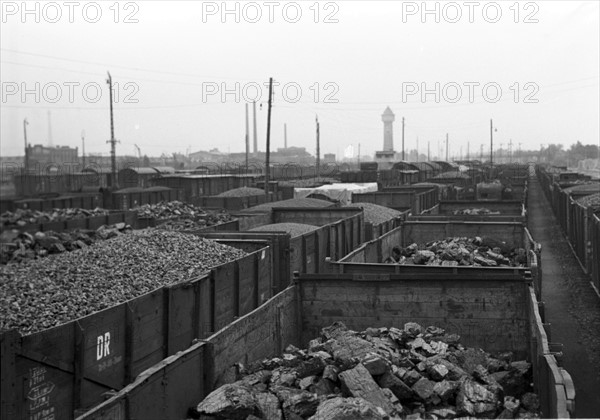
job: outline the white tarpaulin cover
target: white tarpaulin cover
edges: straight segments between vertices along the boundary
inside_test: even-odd
[[[352,201],[352,193],[378,192],[378,187],[377,183],[336,183],[334,184],[329,184],[314,188],[294,188],[294,198],[305,198],[313,194],[318,194],[326,196],[332,200],[341,202],[343,204],[350,204]]]

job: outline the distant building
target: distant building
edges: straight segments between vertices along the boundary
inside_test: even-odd
[[[73,148],[66,146],[47,147],[39,144],[33,146],[29,145],[27,151],[28,164],[31,166],[36,165],[60,164],[67,163],[73,164],[78,163],[78,148]]]
[[[335,163],[336,161],[336,155],[332,153],[325,153],[323,157],[323,162],[328,163]]]

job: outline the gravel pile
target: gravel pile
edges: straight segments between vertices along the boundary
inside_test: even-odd
[[[472,238],[456,237],[420,245],[414,243],[405,248],[395,247],[399,254],[395,258],[392,251],[392,258],[385,262],[406,265],[471,266],[498,267],[523,267],[527,265],[527,253],[525,249],[509,247],[505,242],[488,237],[476,237]]]
[[[466,209],[462,209],[454,210],[452,214],[455,215],[499,215],[502,213],[499,211],[493,211],[489,209],[485,208],[468,208]]]
[[[586,207],[590,207],[596,209],[600,209],[600,193],[595,193],[597,194],[593,194],[579,198],[576,202]]]
[[[294,198],[296,199],[291,199],[267,203],[266,203],[251,207],[244,212],[267,212],[271,211],[275,207],[300,207],[315,208],[330,207],[336,204],[329,201],[311,198]]]
[[[230,190],[229,190],[217,195],[217,197],[243,197],[256,196],[265,195],[265,191],[261,189],[248,187],[242,187]]]
[[[20,232],[16,230],[9,230],[5,231],[0,234],[0,264],[17,263],[33,259],[43,258],[49,255],[72,251],[85,248],[95,242],[101,240],[105,240],[131,231],[132,227],[124,223],[107,226],[102,226],[96,230],[76,230],[58,233],[52,231],[31,233],[27,232]]]
[[[460,344],[460,337],[433,326],[425,328],[415,323],[406,323],[403,328],[370,328],[360,333],[349,330],[339,322],[322,330],[320,337],[311,341],[307,350],[302,350],[289,345],[282,357],[265,360],[241,372],[239,381],[221,386],[190,410],[199,419],[300,419],[323,420],[380,420],[394,418],[427,419],[450,418],[540,418],[539,397],[531,391],[531,365],[525,361],[514,361],[511,352],[493,356],[480,349],[466,348]]]
[[[162,286],[195,278],[210,268],[246,256],[244,251],[191,235],[154,229],[145,229],[103,241],[82,249],[20,264],[0,265],[0,330],[16,328],[22,334],[34,333],[78,318],[132,299]]]
[[[18,209],[13,212],[9,211],[5,212],[0,215],[0,225],[3,229],[17,226],[21,227],[28,224],[32,224],[63,221],[73,219],[77,219],[95,216],[101,216],[110,214],[109,210],[98,208],[92,210],[77,208],[67,208],[63,209],[54,209],[50,212],[45,212],[28,209]]]
[[[294,223],[276,223],[257,227],[249,230],[252,231],[284,231],[290,234],[292,238],[303,235],[304,234],[319,229],[319,227],[314,225]]]
[[[346,207],[358,207],[363,209],[365,222],[370,223],[375,225],[383,223],[392,220],[396,218],[401,217],[402,213],[396,210],[386,207],[375,204],[369,203],[352,203],[345,206]]]

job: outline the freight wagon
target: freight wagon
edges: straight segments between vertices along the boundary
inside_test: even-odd
[[[9,211],[13,212],[17,209],[24,208],[41,211],[50,211],[55,208],[81,208],[86,209],[105,208],[103,204],[104,200],[102,194],[97,193],[95,194],[85,194],[57,195],[56,197],[36,198],[5,200],[0,200],[0,214]]]
[[[533,240],[528,230],[521,222],[479,222],[448,220],[438,221],[414,221],[409,218],[401,226],[374,240],[367,242],[338,261],[331,258],[328,262],[328,271],[335,273],[371,273],[376,274],[411,273],[424,273],[433,272],[443,276],[455,273],[477,273],[486,276],[482,273],[517,273],[530,275],[536,295],[541,300],[542,289],[541,246]],[[509,248],[524,248],[527,254],[527,262],[526,267],[485,267],[463,266],[436,266],[414,265],[382,264],[392,255],[393,246],[406,247],[414,243],[419,244],[424,244],[452,237],[464,237],[471,238],[484,236],[505,242]]]
[[[135,299],[62,325],[21,337],[16,331],[3,332],[0,336],[2,373],[1,404],[3,419],[26,419],[47,417],[51,414],[55,419],[72,419],[77,411],[91,407],[103,400],[106,394],[123,388],[142,372],[165,358],[189,347],[195,339],[205,338],[232,322],[235,318],[249,313],[270,298],[274,292],[272,264],[274,256],[267,240],[243,241],[226,240],[227,245],[239,247],[250,253],[243,258],[212,268],[208,274],[195,279],[162,287]]]
[[[57,172],[55,173],[50,172],[31,174],[14,174],[13,181],[15,185],[16,196],[21,197],[33,197],[51,193],[58,194],[82,192],[92,192],[110,186],[110,174],[100,174],[93,172]]]
[[[352,203],[371,203],[394,209],[400,211],[410,210],[412,214],[417,215],[434,208],[438,202],[438,192],[433,188],[423,190],[417,189],[400,189],[388,190],[381,192],[374,192],[355,194],[352,195]]]
[[[370,327],[403,327],[404,323],[412,321],[444,327],[450,333],[459,333],[465,345],[480,347],[489,352],[512,352],[517,357],[526,358],[532,365],[535,392],[539,395],[543,418],[568,418],[575,415],[573,383],[568,373],[559,366],[549,343],[549,336],[539,310],[540,304],[525,277],[509,273],[486,279],[455,274],[443,279],[438,276],[374,275],[358,274],[316,275],[298,275],[294,284],[255,310],[213,335],[180,353],[157,364],[140,375],[134,382],[100,405],[80,416],[79,420],[171,418],[187,418],[189,407],[195,407],[206,395],[219,386],[235,380],[236,367],[281,354],[288,343],[306,349],[309,340],[317,335],[321,329],[337,321],[345,323],[349,328],[360,331]]]
[[[3,375],[2,396],[3,418],[29,418],[51,407],[56,418],[69,419],[74,411],[89,407],[101,401],[105,393],[123,388],[145,369],[171,355],[190,346],[195,338],[204,338],[252,310],[288,285],[292,271],[315,273],[322,271],[326,258],[341,258],[364,241],[363,209],[341,208],[326,209],[280,208],[269,213],[243,217],[233,222],[240,231],[273,223],[297,222],[318,225],[318,229],[294,238],[283,232],[251,232],[216,234],[196,233],[243,249],[252,254],[239,260],[213,268],[208,277],[160,288],[149,294],[58,327],[25,336],[12,332],[2,333],[2,369]],[[43,398],[49,404],[40,405],[37,396],[39,385],[51,384]],[[30,384],[21,388],[20,383]]]
[[[323,272],[326,258],[340,258],[359,246],[364,242],[365,234],[363,211],[359,208],[341,208],[337,207],[317,208],[295,207],[275,207],[269,212],[250,215],[242,213],[234,215],[238,218],[238,228],[240,232],[268,225],[283,223],[296,223],[317,226],[319,228],[290,239],[290,252],[290,272],[312,273]]]
[[[137,217],[135,212],[129,211],[122,212],[118,211],[111,211],[106,215],[74,218],[58,221],[51,221],[40,223],[28,223],[22,226],[12,225],[5,226],[0,227],[0,231],[5,230],[16,230],[20,232],[27,232],[34,233],[39,231],[44,232],[52,231],[58,233],[79,229],[84,229],[95,230],[104,225],[111,225],[119,223],[126,223],[133,227],[137,226]]]
[[[527,212],[523,203],[515,200],[510,201],[506,200],[498,201],[468,201],[457,200],[453,201],[440,201],[437,207],[427,214],[415,215],[410,217],[410,220],[417,221],[435,221],[454,220],[477,221],[492,221],[519,222],[526,225],[527,221]]]
[[[552,207],[559,224],[584,272],[591,276],[592,284],[598,294],[600,294],[600,258],[596,257],[600,254],[600,211],[598,205],[591,205],[587,206],[579,202],[579,200],[596,193],[600,190],[600,183],[590,182],[587,176],[568,172],[555,172],[552,168],[546,169],[538,166],[536,169],[539,182],[546,196]]]
[[[249,187],[254,185],[258,178],[258,175],[185,175],[175,174],[173,175],[166,175],[152,180],[152,185],[166,187],[181,191],[182,199],[187,202],[191,202],[198,197],[207,196],[215,196],[229,190],[242,187]]]

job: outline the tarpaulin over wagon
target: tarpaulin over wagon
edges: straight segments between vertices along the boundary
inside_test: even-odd
[[[350,204],[352,201],[352,193],[359,193],[374,192],[378,191],[378,187],[377,183],[358,183],[354,184],[350,183],[337,183],[335,184],[325,185],[315,188],[294,188],[294,198],[305,198],[314,194],[319,194],[327,197],[332,200],[341,202],[343,204]]]

